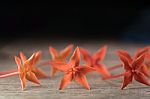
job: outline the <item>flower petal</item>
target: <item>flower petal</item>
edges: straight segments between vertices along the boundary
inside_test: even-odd
[[[59,89],[60,90],[64,89],[68,84],[70,84],[73,79],[73,75],[71,71],[70,73],[67,74],[62,78]]]
[[[73,48],[73,44],[69,44],[71,45],[68,45],[65,49],[60,52],[60,54],[61,58],[66,59],[70,54]]]
[[[146,47],[143,49],[138,49],[135,55],[135,58],[137,58],[144,54],[148,53],[148,49],[150,48]]]
[[[36,53],[33,53],[31,57],[26,61],[25,62],[24,64],[26,64],[26,63],[30,65],[30,67],[34,66],[35,63],[34,62],[35,56],[36,58]]]
[[[133,78],[133,74],[129,71],[130,72],[126,72],[124,76],[124,79],[123,84],[121,88],[122,89],[124,89],[128,84],[132,82]]]
[[[92,67],[86,66],[80,66],[76,68],[78,69],[77,70],[81,72],[81,73],[85,75],[89,73],[94,72],[96,70]]]
[[[63,62],[57,61],[51,61],[50,63],[53,68],[55,68],[60,71],[65,72],[71,68],[72,67],[67,66],[69,65]]]
[[[23,52],[20,52],[20,57],[23,63],[27,60],[27,59]]]
[[[149,84],[148,79],[146,79],[145,75],[143,73],[139,72],[135,74],[134,77],[135,80],[143,84],[150,86],[150,82]]]
[[[59,70],[55,68],[52,66],[51,67],[50,72],[50,76],[52,77],[56,76],[55,75]]]
[[[40,59],[42,54],[42,51],[39,51],[35,53],[34,62],[33,66],[37,64],[37,63]]]
[[[34,71],[33,71],[37,78],[47,78],[47,76],[45,72],[39,68],[34,68]]]
[[[133,59],[132,58],[129,54],[129,53],[123,50],[118,50],[117,52],[119,56],[121,55],[127,58],[129,62],[130,63],[131,63]]]
[[[92,66],[92,58],[89,53],[86,49],[80,47],[79,49],[81,53],[83,56],[84,61],[88,62],[87,63],[87,65]]]
[[[132,69],[132,68],[129,61],[131,59],[129,59],[125,56],[121,54],[118,54],[119,57],[123,64],[125,70],[127,71]]]
[[[79,72],[77,74],[76,72],[75,79],[79,84],[83,86],[87,89],[88,89],[89,91],[90,87],[84,74],[83,74]]]
[[[95,70],[97,70],[104,78],[107,77],[111,76],[111,75],[105,66],[106,65],[101,64],[97,64],[94,66]]]
[[[56,49],[52,47],[49,47],[49,51],[51,55],[53,60],[59,57],[58,53]]]
[[[107,49],[107,46],[106,45],[103,47],[94,54],[93,57],[96,62],[101,61],[105,58],[106,53]]]
[[[22,68],[21,67],[21,61],[19,57],[15,56],[15,61],[17,65],[18,69]]]
[[[145,58],[145,54],[142,55],[135,59],[134,60],[132,64],[132,67],[135,69],[139,69],[143,66]]]
[[[150,73],[147,66],[145,65],[143,66],[141,66],[143,67],[138,70],[143,73],[145,76],[150,78]]]
[[[74,52],[69,61],[69,65],[70,65],[74,67],[78,66],[80,62],[80,52],[78,47],[77,47]]]
[[[31,72],[27,72],[26,79],[34,83],[39,84],[40,84],[40,82],[37,78],[35,74]]]

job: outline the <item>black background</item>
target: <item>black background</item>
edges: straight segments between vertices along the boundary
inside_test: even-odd
[[[35,1],[37,2],[20,2],[22,3],[12,1],[8,1],[2,2],[1,0],[0,7],[0,39],[3,40],[15,40],[19,38],[39,38],[43,39],[47,38],[52,39],[63,39],[67,38],[78,39],[87,39],[91,40],[96,39],[100,40],[105,39],[110,39],[121,40],[122,36],[123,33],[132,25],[139,15],[140,12],[145,9],[149,7],[148,3],[142,0],[133,2],[125,0],[117,1],[109,1],[105,0],[105,1],[96,2],[92,1],[57,1],[41,2]]]

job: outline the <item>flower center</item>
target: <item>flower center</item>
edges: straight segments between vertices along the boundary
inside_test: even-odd
[[[138,71],[136,70],[131,70],[132,73],[136,73]]]
[[[72,72],[76,72],[77,70],[77,69],[73,67],[72,70]]]

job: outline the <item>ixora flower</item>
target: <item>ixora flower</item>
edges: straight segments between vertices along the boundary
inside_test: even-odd
[[[73,45],[71,44],[67,46],[67,47],[60,51],[60,53],[53,47],[49,47],[49,51],[52,57],[52,60],[49,60],[42,63],[39,65],[42,66],[49,65],[50,63],[50,61],[55,61],[59,62],[57,61],[61,62],[65,62],[68,57],[70,54],[73,48]],[[53,66],[51,66],[50,76],[52,77],[56,76],[55,75],[59,70]]]
[[[39,51],[35,53],[28,59],[26,59],[26,57],[21,51],[20,54],[21,60],[19,57],[15,56],[15,60],[18,68],[15,72],[15,70],[12,70],[12,72],[6,72],[7,74],[0,75],[0,78],[3,78],[11,76],[18,75],[19,73],[19,77],[21,82],[22,89],[23,91],[26,85],[26,80],[30,81],[36,84],[40,85],[40,80],[39,82],[38,78],[44,78],[48,76],[43,72],[45,71],[43,71],[39,68],[38,68],[35,66],[36,64],[39,60],[41,55],[41,51]]]
[[[78,46],[75,50],[68,63],[65,62],[55,61],[50,62],[50,63],[52,66],[60,71],[64,72],[65,74],[61,81],[59,89],[61,90],[63,89],[74,80],[78,83],[85,87],[86,89],[90,89],[90,87],[86,79],[86,76],[84,76],[88,73],[95,71],[95,69],[91,67],[85,66],[83,66],[79,65],[80,61],[80,52]]]
[[[122,54],[128,58],[130,62],[135,58],[136,58],[143,54],[144,52],[145,54],[145,58],[146,62],[145,60],[143,64],[144,66],[139,70],[144,73],[144,75],[150,78],[150,73],[147,71],[149,71],[150,63],[150,55],[149,57],[150,54],[148,53],[149,49],[149,47],[143,47],[145,48],[141,48],[137,49],[136,53],[134,55],[132,60],[132,58],[128,53],[128,52],[121,50],[120,49],[119,53]],[[118,69],[117,68],[123,67],[123,64],[118,64],[118,65],[110,67],[109,66],[108,70]]]
[[[83,58],[86,62],[86,65],[91,67],[95,68],[96,71],[101,74],[104,78],[107,77],[111,76],[111,75],[108,70],[105,66],[104,64],[98,62],[101,62],[105,57],[107,49],[107,46],[105,46],[103,47],[96,52],[92,57],[87,50],[83,48],[80,48],[80,51],[83,56]]]
[[[127,52],[122,50],[118,51],[118,53],[119,57],[123,64],[123,66],[125,70],[125,72],[121,74],[109,77],[106,79],[116,78],[122,76],[124,76],[124,79],[123,84],[121,88],[122,89],[124,89],[127,85],[131,83],[133,79],[134,79],[139,82],[146,85],[150,86],[150,83],[149,83],[147,78],[149,77],[149,74],[147,69],[142,69],[145,68],[144,62],[145,58],[146,53],[147,55],[147,50],[145,49],[143,50],[141,50],[137,52],[134,58],[131,58],[131,57]]]

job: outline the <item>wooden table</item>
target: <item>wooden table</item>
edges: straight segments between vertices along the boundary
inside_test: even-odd
[[[27,86],[25,91],[21,91],[20,81],[19,80],[18,76],[10,77],[2,79],[0,79],[0,99],[47,99],[45,98],[54,99],[150,99],[150,87],[134,82],[127,87],[127,89],[123,90],[120,89],[121,84],[123,80],[121,76],[120,78],[106,81],[101,80],[101,76],[97,73],[92,73],[86,76],[91,87],[91,90],[86,90],[81,86],[73,82],[67,88],[63,90],[58,90],[59,83],[61,78],[63,74],[61,73],[60,73],[54,78],[41,79],[42,84],[41,86],[37,86],[29,82],[28,81]],[[0,69],[1,71],[6,70],[8,70],[16,67],[13,56],[18,55],[19,51],[22,51],[29,56],[35,51],[39,50],[43,50],[43,55],[42,60],[47,59],[51,58],[50,57],[48,50],[48,46],[51,45],[57,48],[57,49],[61,49],[65,47],[66,45],[70,43],[74,43],[76,45],[84,47],[90,50],[92,52],[91,53],[95,51],[100,47],[105,44],[108,44],[108,52],[106,57],[103,63],[104,63],[109,67],[117,64],[120,63],[117,56],[116,57],[115,51],[118,49],[124,49],[128,50],[132,55],[136,49],[136,48],[145,46],[142,44],[128,44],[124,43],[112,42],[90,41],[77,41],[71,42],[65,41],[61,41],[41,40],[43,41],[35,40],[21,40],[19,41],[15,41],[8,44],[2,47],[0,51]],[[121,68],[110,72],[113,74],[117,74],[119,73],[123,70]],[[47,67],[42,67],[49,75],[49,66],[45,66]]]

